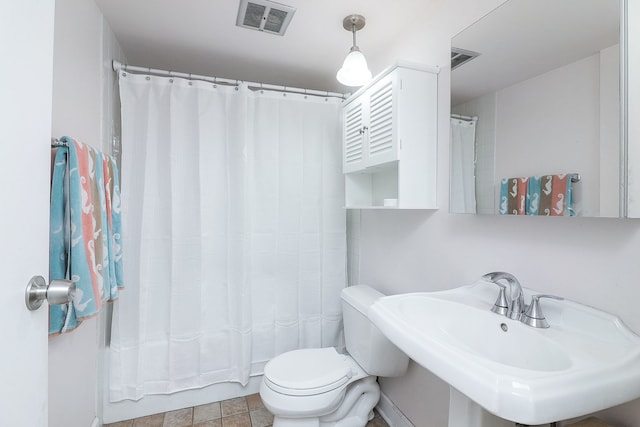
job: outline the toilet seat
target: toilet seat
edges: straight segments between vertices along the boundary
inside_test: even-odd
[[[271,389],[279,393],[294,396],[308,396],[326,393],[341,387],[349,382],[354,374],[349,358],[345,355],[340,354],[333,348],[322,348],[318,349],[304,349],[287,352],[269,361],[264,369],[264,382]]]

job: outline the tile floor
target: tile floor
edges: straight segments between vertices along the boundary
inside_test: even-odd
[[[104,427],[185,427],[189,426],[198,427],[271,427],[274,418],[264,407],[258,393],[248,396],[168,412],[110,424],[105,424]],[[368,423],[366,427],[388,427],[388,425],[376,411],[375,418]]]

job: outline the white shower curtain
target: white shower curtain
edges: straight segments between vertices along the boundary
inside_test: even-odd
[[[475,140],[476,120],[463,120],[451,117],[450,124],[451,163],[450,184],[450,212],[455,213],[476,213],[475,182]]]
[[[276,354],[296,348],[342,345],[340,291],[345,286],[346,232],[340,154],[339,100],[264,91],[254,92],[242,85],[238,88],[180,79],[121,74],[123,242],[128,258],[125,263],[126,291],[115,306],[110,353],[110,401],[136,400],[148,394],[166,394],[222,382],[246,383],[251,375],[260,374],[265,363]]]

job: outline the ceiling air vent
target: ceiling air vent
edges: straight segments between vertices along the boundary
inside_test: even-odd
[[[285,32],[295,12],[295,8],[270,1],[264,0],[241,0],[238,13],[236,25],[241,27],[253,29],[273,34],[284,35]]]
[[[458,67],[470,61],[480,55],[480,53],[475,52],[453,47],[451,49],[451,69],[452,71]]]

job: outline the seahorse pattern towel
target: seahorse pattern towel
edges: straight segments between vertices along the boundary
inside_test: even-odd
[[[525,215],[526,211],[526,202],[528,178],[509,178],[501,180],[500,214]]]
[[[562,216],[573,216],[573,210],[572,183],[569,175],[546,175],[541,177],[540,182],[540,202],[539,215]]]
[[[499,213],[507,215],[525,215],[564,216],[575,216],[573,193],[573,185],[570,174],[555,175],[534,176],[523,178],[506,178],[501,180],[501,188]]]
[[[120,195],[117,166],[114,159],[72,138],[64,137],[60,139],[69,147],[58,147],[54,162],[51,191],[50,236],[50,280],[69,279],[76,283],[77,291],[74,300],[68,305],[50,306],[49,334],[54,335],[72,330],[77,327],[82,320],[96,315],[104,302],[118,298],[119,290],[123,287],[122,274],[121,222]]]

